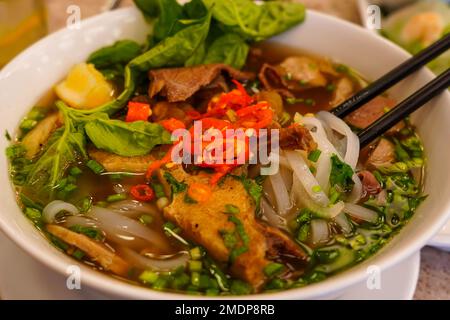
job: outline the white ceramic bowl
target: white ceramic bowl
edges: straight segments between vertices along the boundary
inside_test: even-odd
[[[79,30],[62,30],[40,41],[24,52],[2,70],[0,74],[0,126],[2,134],[6,130],[13,133],[20,120],[45,91],[65,76],[72,65],[85,60],[89,53],[98,48],[120,39],[128,38],[143,41],[148,29],[139,12],[132,8],[107,13],[84,21]],[[319,283],[302,288],[276,293],[248,296],[244,298],[289,299],[314,299],[336,297],[350,286],[366,279],[368,266],[376,265],[383,270],[401,261],[420,249],[441,227],[450,213],[450,182],[448,174],[450,167],[450,150],[447,146],[450,135],[450,95],[446,92],[415,115],[414,119],[425,145],[428,158],[428,169],[425,192],[430,196],[421,206],[409,224],[379,253],[359,265]],[[304,24],[278,37],[274,41],[332,58],[355,68],[369,79],[375,79],[409,57],[405,51],[357,26],[310,10]],[[9,145],[3,137],[0,141],[0,182],[3,187],[0,196],[0,227],[13,241],[38,260],[61,274],[65,274],[68,267],[76,262],[57,250],[44,238],[24,216],[17,205],[8,175],[7,160],[3,150]],[[191,298],[186,295],[160,292],[128,284],[81,265],[83,285],[97,289],[115,298],[170,299]],[[400,100],[432,79],[432,72],[423,70],[391,90],[392,97]]]

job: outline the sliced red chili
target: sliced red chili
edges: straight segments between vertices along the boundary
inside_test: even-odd
[[[145,103],[136,102],[130,101],[128,104],[128,112],[126,118],[126,122],[143,121],[147,121],[151,113],[150,105]]]
[[[172,132],[178,129],[184,129],[186,128],[185,124],[181,121],[177,119],[173,118],[169,118],[171,119],[162,120],[160,123],[167,131]]]
[[[141,201],[147,202],[153,200],[155,196],[154,190],[149,186],[145,184],[140,184],[142,185],[136,185],[131,188],[130,192],[134,199]]]

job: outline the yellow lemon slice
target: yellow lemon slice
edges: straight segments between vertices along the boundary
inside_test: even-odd
[[[114,92],[114,88],[92,64],[81,63],[74,66],[70,71],[66,79],[55,87],[55,91],[58,97],[73,108],[82,109],[89,109],[97,107],[112,100]]]

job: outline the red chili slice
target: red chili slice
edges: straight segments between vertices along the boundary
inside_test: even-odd
[[[134,198],[139,201],[142,201],[147,202],[153,200],[155,196],[153,189],[149,186],[145,184],[140,184],[142,185],[136,185],[131,188],[130,192],[133,197]]]

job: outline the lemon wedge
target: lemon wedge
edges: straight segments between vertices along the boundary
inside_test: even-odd
[[[55,87],[55,91],[58,97],[70,106],[79,109],[89,109],[97,107],[112,100],[114,92],[114,88],[92,64],[81,63],[74,66],[70,71],[66,79]]]

